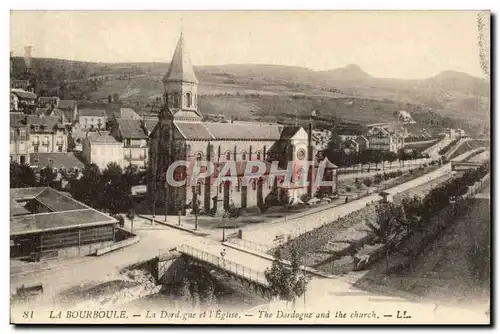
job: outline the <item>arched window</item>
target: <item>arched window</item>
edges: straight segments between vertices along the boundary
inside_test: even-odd
[[[230,161],[231,159],[231,152],[229,151],[227,151],[225,155],[226,161]]]
[[[187,108],[191,107],[192,103],[192,97],[191,93],[187,92],[189,93],[186,93],[186,107],[189,107]]]
[[[197,194],[199,194],[200,196],[202,187],[202,183],[201,181],[197,183],[197,189],[196,187]]]
[[[253,180],[252,181],[252,190],[254,190],[254,192],[257,188],[257,180],[255,179]]]
[[[247,153],[246,152],[242,152],[242,156],[241,154],[242,160],[247,160]]]
[[[256,158],[257,160],[261,160],[261,153],[259,150],[256,154]]]
[[[201,152],[198,152],[196,155],[196,161],[201,161],[203,157],[203,156]]]
[[[179,94],[175,93],[174,92],[173,99],[173,106],[176,107],[180,107],[180,103]]]

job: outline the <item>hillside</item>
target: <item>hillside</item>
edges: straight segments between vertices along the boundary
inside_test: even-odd
[[[392,117],[391,113],[398,109],[413,112],[426,112],[430,110],[437,114],[450,117],[472,125],[489,125],[489,82],[460,72],[446,71],[433,77],[421,80],[411,80],[376,78],[363,71],[358,65],[349,65],[342,68],[325,71],[314,71],[308,68],[270,65],[233,64],[230,65],[194,67],[200,82],[200,94],[208,97],[218,106],[226,104],[234,107],[215,108],[238,114],[237,110],[246,108],[245,103],[257,106],[260,113],[267,113],[273,116],[295,117],[296,113],[310,113],[310,107],[351,120],[365,123],[385,121]],[[110,94],[119,93],[123,101],[136,105],[145,105],[162,94],[163,88],[161,80],[168,68],[168,63],[143,63],[111,64],[35,58],[32,65],[42,82],[42,94],[58,94],[68,98],[72,98],[105,101]],[[23,58],[13,58],[13,65],[12,77],[19,78],[23,76]],[[101,83],[96,87],[87,84],[88,78],[113,73],[113,78]],[[282,107],[275,107],[274,100],[281,100]],[[288,109],[275,115],[273,110]],[[81,81],[63,84],[64,80]],[[59,86],[59,91],[54,91],[53,86]],[[245,102],[242,106],[237,106],[237,102]],[[260,101],[254,101],[253,97],[258,96]],[[272,96],[283,96],[273,100]],[[228,100],[224,104],[219,100]]]

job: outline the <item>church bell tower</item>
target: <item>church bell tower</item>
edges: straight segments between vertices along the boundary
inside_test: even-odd
[[[197,121],[201,120],[201,116],[198,110],[198,88],[199,82],[195,74],[185,43],[182,31],[180,36],[169,67],[168,71],[163,79],[164,89],[164,109],[170,112],[173,116],[174,120],[190,120]]]

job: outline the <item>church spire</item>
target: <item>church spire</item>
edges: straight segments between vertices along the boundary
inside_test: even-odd
[[[187,51],[184,39],[182,28],[181,31],[180,36],[175,50],[168,70],[163,80],[164,83],[171,82],[180,82],[197,84],[199,83],[194,71],[189,55]]]

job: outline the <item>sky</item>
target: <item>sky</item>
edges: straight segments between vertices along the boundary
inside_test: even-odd
[[[382,12],[360,11],[122,11],[12,11],[11,16],[10,51],[21,57],[25,45],[33,46],[33,56],[86,61],[113,62],[170,62],[181,28],[194,66],[233,64],[267,64],[306,67],[315,70],[327,70],[355,64],[374,77],[393,78],[426,78],[448,70],[465,72],[471,75],[483,77],[479,61],[477,11],[390,11]]]

